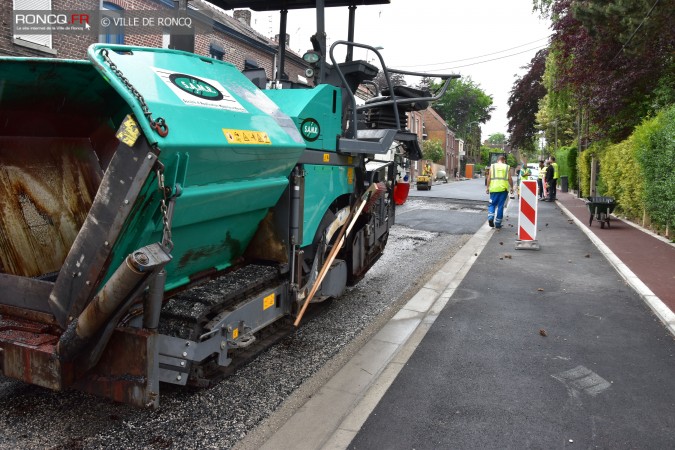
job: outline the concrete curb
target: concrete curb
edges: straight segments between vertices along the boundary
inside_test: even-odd
[[[673,336],[675,336],[675,315],[632,271],[584,224],[578,219],[560,202],[556,200],[556,203],[560,208],[581,230],[593,243],[603,255],[632,288],[639,294],[656,315],[663,323]]]

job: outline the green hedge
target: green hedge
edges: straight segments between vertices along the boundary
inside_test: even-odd
[[[645,207],[653,225],[663,228],[669,228],[671,232],[675,223],[675,105],[658,114],[654,119],[643,122],[635,131],[633,135],[636,147],[637,159],[641,167],[644,178],[644,193]]]
[[[601,194],[613,197],[617,200],[617,210],[630,218],[637,218],[641,219],[643,214],[644,180],[640,166],[637,160],[637,149],[635,144],[636,138],[632,136],[617,144],[607,146],[600,156],[601,190]]]
[[[617,201],[617,210],[632,219],[641,220],[645,212],[654,227],[662,230],[669,229],[671,233],[675,223],[675,105],[647,120],[637,127],[629,138],[619,143],[596,142],[583,152],[579,153],[576,166],[581,184],[581,194],[585,197],[590,195],[590,166],[593,155],[599,159],[599,170],[597,184],[598,195],[614,196]],[[560,155],[561,162],[564,155]]]
[[[592,145],[586,150],[580,153],[577,162],[577,168],[581,185],[580,188],[582,197],[586,197],[590,196],[590,170],[592,157],[601,155],[606,146],[606,142],[597,142]]]
[[[578,152],[576,147],[572,147],[568,153],[567,162],[569,169],[569,183],[570,189],[574,190],[578,189],[578,174],[576,162],[578,156]]]

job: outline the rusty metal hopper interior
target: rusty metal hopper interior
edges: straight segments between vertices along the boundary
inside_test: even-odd
[[[18,61],[14,64],[4,62],[4,67],[10,66],[0,88],[0,273],[54,281],[89,211],[105,170],[117,145],[114,133],[119,120],[127,113],[128,107],[93,68],[91,64],[55,61],[50,64]]]

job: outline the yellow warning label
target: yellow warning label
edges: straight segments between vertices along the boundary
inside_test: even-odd
[[[354,173],[354,169],[352,168],[348,168],[347,173],[347,178],[348,184],[352,184],[353,183]]]
[[[121,125],[116,134],[116,137],[122,142],[128,146],[133,148],[133,146],[140,135],[140,130],[138,129],[138,125],[131,115],[127,115]]]
[[[263,303],[263,310],[265,310],[275,305],[275,294],[273,293],[264,298]]]
[[[232,335],[233,339],[237,339],[239,334],[239,330],[240,329],[236,328],[232,331]]]
[[[324,153],[323,156],[323,162],[330,162],[330,154],[328,153]]]
[[[229,144],[248,144],[271,145],[272,143],[267,133],[262,131],[243,130],[227,129],[223,128],[222,130]]]

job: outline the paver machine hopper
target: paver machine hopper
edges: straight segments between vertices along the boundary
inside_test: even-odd
[[[316,8],[318,26],[307,61],[312,84],[301,89],[261,89],[232,64],[176,50],[97,44],[89,48],[87,61],[0,57],[0,375],[57,390],[73,388],[143,407],[158,407],[160,382],[209,386],[236,358],[265,343],[294,319],[297,323],[308,302],[339,296],[347,286],[358,282],[382,254],[394,219],[395,162],[385,159],[372,171],[365,164],[379,159],[395,144],[400,156],[421,157],[416,137],[405,128],[405,111],[439,97],[423,93],[402,95],[389,81],[389,91],[359,107],[354,95],[358,85],[374,78],[379,69],[365,61],[352,61],[353,47],[375,48],[353,42],[354,20],[350,13],[350,41],[339,41],[327,50],[323,26],[325,7],[385,3],[389,1],[285,1],[213,1],[224,8],[276,9]],[[348,48],[346,61],[337,63],[333,50],[337,45]],[[371,113],[389,114],[396,120],[384,126]]]

